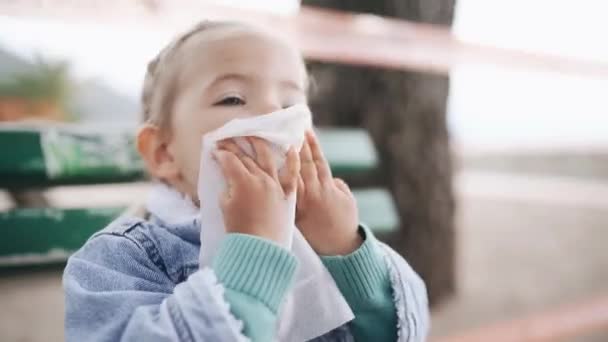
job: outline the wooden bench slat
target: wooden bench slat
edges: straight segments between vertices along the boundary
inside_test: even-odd
[[[373,143],[368,133],[362,129],[338,128],[326,128],[317,130],[319,140],[326,158],[329,161],[333,174],[339,177],[347,175],[369,172],[378,167],[378,157]]]
[[[69,209],[47,208],[34,208],[16,209],[5,212],[0,212],[0,227],[3,237],[0,241],[0,266],[27,265],[65,261],[69,254],[77,250],[94,233],[108,224],[127,209],[124,207],[110,207],[106,208],[83,208]],[[379,189],[354,190],[359,208],[361,221],[368,225],[373,231],[380,234],[397,230],[398,220],[389,192]]]
[[[0,241],[0,266],[20,265],[45,263],[65,260],[69,254],[78,249],[92,234],[105,226],[122,213],[126,209],[121,207],[110,207],[108,208],[67,209],[47,208],[28,208],[12,210],[5,212],[0,212],[0,225],[3,238]]]
[[[46,187],[56,185],[67,185],[129,182],[142,179],[144,175],[144,166],[135,149],[132,134],[133,130],[116,127],[104,129],[84,129],[79,126],[53,126],[37,128],[21,128],[14,126],[0,128],[0,187],[17,189],[30,187]],[[377,167],[377,156],[373,144],[365,131],[358,129],[322,129],[318,134],[327,158],[336,177],[370,171]]]
[[[111,133],[103,133],[90,129],[81,132],[73,128],[49,128],[36,129],[0,129],[0,161],[0,187],[10,188],[45,187],[56,185],[79,184],[92,184],[114,182],[128,182],[140,179],[144,176],[143,164],[134,148],[131,132],[114,128]]]
[[[398,213],[391,195],[387,190],[374,188],[368,189],[359,189],[353,190],[359,211],[360,221],[368,226],[376,234],[386,234],[396,232],[399,226],[399,218]]]

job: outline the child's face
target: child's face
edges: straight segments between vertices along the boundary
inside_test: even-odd
[[[195,198],[201,148],[201,139],[202,135],[220,127],[232,119],[268,113],[300,103],[306,102],[306,72],[301,57],[297,51],[280,40],[267,34],[241,28],[224,28],[191,37],[184,47],[189,54],[186,58],[188,64],[180,67],[181,71],[179,92],[176,97],[171,120],[170,139],[167,144],[167,151],[172,157],[179,175],[174,184],[177,188]]]

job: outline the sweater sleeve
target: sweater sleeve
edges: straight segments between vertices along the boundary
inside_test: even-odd
[[[397,315],[393,299],[389,271],[377,242],[372,234],[367,228],[361,227],[360,232],[364,239],[363,244],[354,252],[345,256],[321,256],[322,260],[334,279],[338,287],[353,311],[355,318],[349,324],[356,341],[395,341],[397,337]]]
[[[224,297],[229,304],[231,312],[244,323],[243,333],[253,341],[270,341],[275,339],[277,311],[291,286],[297,266],[297,259],[287,250],[269,241],[249,235],[241,234],[228,234],[213,261],[213,268],[219,280],[225,287]]]

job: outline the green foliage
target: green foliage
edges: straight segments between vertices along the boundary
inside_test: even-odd
[[[69,70],[69,65],[66,61],[54,62],[46,61],[42,58],[38,57],[34,66],[30,69],[26,71],[14,74],[10,77],[0,81],[0,97],[16,97],[34,101],[47,101],[58,105],[64,109],[70,93]]]

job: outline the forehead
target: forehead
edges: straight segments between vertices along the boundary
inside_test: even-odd
[[[299,51],[282,38],[273,34],[257,29],[246,27],[219,27],[203,31],[193,36],[185,42],[179,59],[182,69],[181,75],[184,80],[194,78],[213,78],[222,74],[233,73],[249,75],[256,77],[267,78],[271,77],[290,80],[301,84],[305,84],[306,74],[304,64]]]

